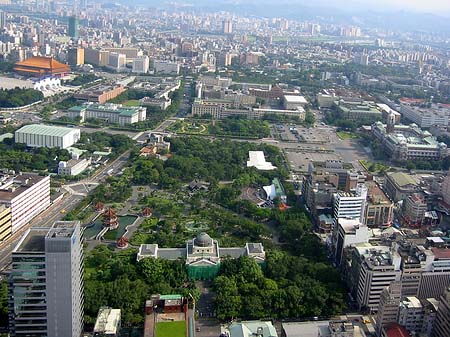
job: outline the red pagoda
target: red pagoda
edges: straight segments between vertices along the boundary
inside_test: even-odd
[[[108,209],[103,212],[103,226],[106,228],[110,229],[114,229],[118,228],[119,223],[118,220],[117,215],[115,210],[111,208]]]

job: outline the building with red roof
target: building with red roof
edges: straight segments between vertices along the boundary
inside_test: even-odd
[[[16,72],[25,76],[36,77],[40,77],[50,75],[59,75],[64,74],[70,72],[70,66],[66,64],[61,63],[50,57],[32,56],[34,57],[29,58],[24,61],[15,63],[13,70]]]
[[[406,330],[406,328],[396,323],[394,323],[390,325],[383,329],[381,337],[412,337],[410,333]]]

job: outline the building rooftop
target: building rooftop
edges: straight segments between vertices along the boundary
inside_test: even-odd
[[[25,125],[15,132],[18,133],[30,133],[39,135],[48,136],[62,137],[68,134],[72,133],[76,130],[80,131],[79,130],[79,129],[56,126],[53,126],[41,124],[31,124],[29,125]]]
[[[103,333],[106,335],[115,335],[117,332],[118,325],[120,325],[121,315],[121,309],[114,309],[107,307],[102,307],[99,311],[93,332],[96,333]]]
[[[50,57],[33,56],[23,61],[15,63],[14,70],[27,70],[28,67],[36,68],[40,68],[48,70],[57,70],[70,71],[70,67],[66,64],[61,63],[57,61]]]
[[[284,98],[287,103],[291,103],[306,104],[308,103],[304,96],[290,95],[285,95]]]
[[[41,176],[33,174],[25,173],[24,174],[12,175],[0,175],[0,201],[5,202],[9,202],[16,197],[34,185],[38,183],[49,176]]]
[[[271,164],[273,163],[271,163],[266,161],[263,151],[249,151],[249,161],[247,161],[247,167],[254,167],[258,169],[259,170],[273,170],[277,168]]]
[[[47,227],[41,227],[43,228],[33,227],[28,230],[18,243],[12,252],[15,253],[34,252],[32,253],[40,252],[45,253],[45,241],[46,239],[70,237],[72,236],[76,226],[79,225],[79,221],[58,221]]]
[[[394,172],[392,173],[387,173],[387,175],[390,179],[394,181],[395,184],[401,187],[404,187],[410,185],[414,185],[414,186],[418,185],[417,181],[410,175],[403,172]]]
[[[230,337],[251,337],[257,335],[261,337],[278,337],[277,333],[274,327],[271,322],[257,321],[244,321],[237,323],[232,323],[228,328]]]

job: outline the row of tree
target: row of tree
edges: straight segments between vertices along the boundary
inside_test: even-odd
[[[306,318],[318,316],[327,317],[341,313],[345,307],[345,293],[340,284],[339,274],[330,266],[326,264],[310,263],[305,259],[289,255],[280,251],[272,251],[267,255],[266,266],[261,268],[252,258],[244,257],[224,261],[221,265],[220,274],[214,281],[215,299],[215,306],[217,317],[222,320],[231,320],[235,318],[250,319]]]
[[[0,108],[12,108],[19,107],[31,104],[41,100],[44,98],[42,92],[33,89],[16,88],[12,89],[6,89],[0,90]]]

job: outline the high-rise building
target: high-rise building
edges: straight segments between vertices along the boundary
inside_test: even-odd
[[[357,302],[360,308],[367,308],[373,310],[377,310],[380,300],[382,291],[393,282],[400,280],[401,272],[400,268],[401,258],[397,252],[385,246],[376,246],[366,247],[362,245],[353,249],[352,268],[356,275],[352,278],[356,281],[355,288]]]
[[[367,226],[363,224],[357,219],[348,219],[340,218],[335,221],[332,238],[332,242],[334,254],[335,261],[337,265],[341,264],[344,252],[344,249],[352,245],[363,243],[367,243],[369,240],[369,231]]]
[[[334,195],[333,213],[335,219],[343,218],[352,219],[358,219],[363,223],[366,204],[367,195],[368,189],[364,184],[358,184],[355,192],[339,192]]]
[[[112,68],[117,71],[124,67],[125,67],[126,61],[126,56],[127,55],[123,54],[113,52],[109,54],[109,62],[108,66]]]
[[[446,292],[440,297],[440,302],[439,304],[435,322],[433,328],[433,337],[446,337],[450,336],[450,288],[448,288]]]
[[[64,222],[60,221],[46,228],[32,228],[26,232],[12,252],[12,272],[10,278],[10,332],[13,337],[27,336],[64,337],[80,337],[83,329],[83,283],[82,279],[83,257],[80,222],[76,221]]]
[[[148,73],[149,69],[149,57],[147,56],[141,56],[134,59],[132,65],[132,72],[135,73]]]
[[[398,282],[392,282],[389,286],[384,289],[381,294],[376,319],[376,326],[377,334],[380,335],[382,330],[382,328],[386,327],[390,324],[397,322],[398,315],[398,311],[401,298],[401,284]]]
[[[223,33],[226,34],[232,34],[233,31],[232,22],[231,20],[224,20],[222,23]]]
[[[73,38],[76,39],[79,37],[79,20],[77,17],[73,16],[70,16],[68,20],[68,35]]]
[[[0,29],[1,29],[5,28],[7,20],[7,13],[1,10],[0,11]]]
[[[80,65],[84,64],[85,55],[84,51],[86,51],[82,48],[71,48],[68,50],[68,54],[67,59],[69,65]]]

